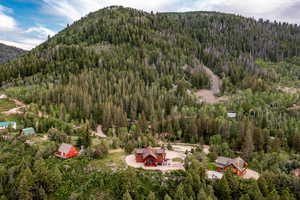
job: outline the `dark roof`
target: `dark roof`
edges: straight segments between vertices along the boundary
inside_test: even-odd
[[[232,164],[237,168],[241,170],[242,169],[243,169],[246,163],[242,158],[238,157],[232,160]]]
[[[231,158],[223,157],[218,157],[215,162],[217,163],[215,164],[227,166],[231,164],[232,163],[232,159]]]
[[[241,170],[245,167],[246,163],[242,158],[238,157],[233,159],[225,157],[218,157],[215,162],[216,163],[216,167],[225,167],[231,165],[232,165],[240,170]]]

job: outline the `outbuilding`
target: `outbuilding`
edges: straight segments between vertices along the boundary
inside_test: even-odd
[[[78,156],[78,151],[75,147],[70,144],[62,143],[64,144],[61,144],[58,150],[59,151],[55,153],[55,156],[61,158],[66,159]]]
[[[16,122],[0,122],[0,129],[6,129],[10,127],[14,129],[16,129]]]
[[[22,129],[21,134],[24,135],[32,135],[36,134],[35,129],[31,127],[29,128]]]

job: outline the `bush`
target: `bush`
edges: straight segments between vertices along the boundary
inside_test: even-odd
[[[105,157],[108,153],[108,149],[106,145],[107,144],[102,143],[100,144],[99,144],[93,147],[90,147],[85,150],[83,155],[89,157],[91,159],[97,159]]]
[[[67,136],[68,135],[54,128],[50,128],[52,129],[49,129],[47,133],[50,140],[53,141],[57,142],[58,143],[68,143],[70,142],[70,138]]]

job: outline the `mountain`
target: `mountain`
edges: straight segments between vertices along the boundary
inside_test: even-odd
[[[0,159],[1,163],[0,174],[2,182],[1,195],[10,199],[291,199],[299,199],[299,180],[291,174],[293,170],[300,167],[300,132],[300,88],[300,26],[253,19],[235,15],[215,12],[149,13],[136,9],[113,6],[92,13],[77,21],[25,55],[0,66],[0,89],[9,96],[25,102],[26,115],[0,116],[7,121],[17,120],[21,127],[34,127],[38,134],[32,145],[27,143],[30,139],[14,133],[9,141],[1,139]],[[136,147],[158,146],[162,143],[171,150],[171,143],[187,143],[195,147],[185,160],[175,158],[186,170],[164,173],[129,168],[125,170],[124,156],[133,152]],[[214,162],[218,155],[233,158],[242,157],[250,168],[260,173],[259,180],[245,180],[227,172],[222,180],[208,180],[205,175],[206,170],[214,170]],[[87,149],[80,157],[63,161],[52,157],[61,143],[71,143],[79,148],[83,146]],[[108,136],[104,139],[91,135],[96,128]],[[108,153],[108,149],[122,148],[125,152]],[[202,150],[202,144],[209,144],[210,148],[206,155]]]
[[[0,43],[0,63],[2,63],[10,61],[15,59],[20,56],[25,54],[26,51],[23,50],[18,48],[5,45]]]
[[[209,78],[204,72],[202,66],[206,66],[223,79],[222,92],[232,92],[238,89],[245,89],[249,88],[262,91],[272,87],[272,81],[277,80],[280,72],[257,65],[257,59],[273,62],[280,62],[288,59],[292,59],[300,54],[299,26],[270,22],[226,14],[209,12],[167,13],[152,14],[128,8],[118,7],[110,7],[90,14],[86,17],[76,22],[26,55],[13,62],[0,66],[3,72],[0,76],[0,82],[3,87],[18,86],[29,86],[32,96],[27,94],[25,99],[29,102],[41,102],[45,104],[49,101],[55,105],[63,104],[67,112],[71,114],[71,118],[78,120],[91,117],[95,123],[105,123],[106,113],[112,112],[104,112],[100,116],[92,111],[100,109],[109,109],[118,110],[123,119],[108,120],[107,127],[125,120],[125,116],[136,119],[142,113],[146,114],[148,119],[159,116],[152,114],[159,110],[164,112],[163,117],[169,116],[175,106],[181,108],[192,101],[183,88],[192,89],[201,89],[210,87]],[[173,85],[178,85],[177,90],[173,90]]]

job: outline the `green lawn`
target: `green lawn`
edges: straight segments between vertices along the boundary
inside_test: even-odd
[[[215,163],[213,162],[209,162],[207,165],[207,169],[210,170],[214,171],[215,169]]]

